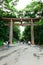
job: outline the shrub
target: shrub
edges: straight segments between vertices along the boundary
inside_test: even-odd
[[[3,46],[3,42],[4,41],[0,40],[0,46]]]

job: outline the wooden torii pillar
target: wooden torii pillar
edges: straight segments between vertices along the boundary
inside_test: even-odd
[[[34,24],[32,18],[31,20],[31,44],[35,45],[34,44]]]
[[[12,44],[13,34],[13,22],[11,18],[10,27],[10,34],[9,38],[10,44]]]

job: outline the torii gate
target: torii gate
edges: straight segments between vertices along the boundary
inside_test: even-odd
[[[4,20],[10,21],[10,34],[9,39],[11,44],[12,44],[13,32],[13,26],[13,22],[17,22],[15,21],[19,22],[17,21],[21,22],[21,24],[14,24],[14,25],[21,26],[19,25],[25,26],[29,26],[30,25],[31,27],[31,43],[34,44],[34,24],[35,26],[34,22],[37,22],[35,21],[42,19],[40,18],[1,18]],[[30,22],[30,24],[26,24],[22,24],[23,20],[24,21]]]

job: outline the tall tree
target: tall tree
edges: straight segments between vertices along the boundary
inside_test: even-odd
[[[0,40],[7,41],[9,38],[9,27],[7,26],[4,25],[6,24],[10,24],[2,20],[0,20]]]
[[[24,17],[32,18],[39,17],[43,17],[43,2],[39,1],[33,1],[31,4],[27,5],[25,9],[22,11],[25,12]],[[38,26],[36,26],[34,27],[35,35],[34,33],[35,37],[35,44],[42,44],[43,43],[42,39],[43,41],[43,19],[37,22],[34,23]],[[25,27],[25,29],[23,33],[23,39],[27,40],[25,41],[31,40],[31,38],[30,27],[26,26],[28,27]]]
[[[31,17],[29,18],[34,17],[32,18],[39,16],[39,17],[43,16],[43,2],[39,1],[33,1],[32,3],[26,6],[26,9],[25,7],[23,11],[25,11],[25,17]]]
[[[17,4],[19,0],[13,0],[15,1],[11,0],[2,0],[0,3],[1,3],[0,6],[0,10],[2,10],[4,12],[2,13],[0,15],[2,14],[4,17],[6,13],[6,17],[8,13],[8,16],[11,16],[16,17],[17,11],[15,8],[15,7]]]
[[[15,1],[11,0],[1,0],[0,3],[0,17],[6,17],[10,18],[8,17],[12,18],[12,17],[16,18],[17,16],[16,17],[17,13],[17,9],[16,11],[15,7],[17,4],[19,0],[13,0]],[[9,22],[6,23],[5,21],[1,20],[0,21],[0,39],[4,40],[5,41],[9,39],[9,26],[5,26],[5,24],[9,24]],[[14,35],[15,33],[14,37],[17,39],[19,39],[19,32],[20,34],[18,27],[15,27],[14,30]]]

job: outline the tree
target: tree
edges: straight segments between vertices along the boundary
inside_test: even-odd
[[[17,40],[19,40],[20,36],[20,31],[18,26],[14,26],[13,31],[13,37]]]
[[[26,9],[25,7],[23,11],[25,11],[25,17],[34,18],[38,16],[40,17],[43,16],[43,3],[40,1],[36,2],[38,1],[33,1],[32,3],[26,6]]]
[[[35,24],[37,25],[35,26],[34,27],[34,36],[35,40],[34,38],[35,44],[43,44],[43,19],[41,20],[40,20],[34,23]],[[31,30],[30,32],[31,28],[30,26],[26,26],[23,33],[23,37],[22,38],[26,41],[31,41]]]
[[[35,44],[43,44],[43,19],[41,20],[36,23],[37,25],[38,26],[34,26],[34,34],[35,40]]]
[[[19,0],[15,0],[13,3],[13,0],[3,0],[0,2],[0,4],[1,2],[0,7],[1,5],[0,10],[4,12],[1,13],[0,11],[0,16],[2,13],[3,18],[4,16],[7,17],[11,17],[9,16],[14,17],[18,17],[16,16],[17,12],[17,9],[16,11],[15,7],[17,4]],[[16,3],[16,4],[15,5],[15,3]]]
[[[13,0],[15,1],[11,0],[1,0],[0,3],[0,18],[4,17],[11,18],[17,18],[17,12],[18,12],[15,7],[17,4],[19,0]],[[8,29],[11,27],[7,26],[4,25],[7,24],[9,25],[9,22],[6,23],[5,21],[1,20],[0,21],[0,39],[4,41],[5,41],[9,40],[9,34],[10,30]],[[14,36],[13,37],[18,40],[19,38],[20,32],[18,27],[17,26],[13,28],[14,32],[13,30]]]
[[[5,23],[9,24],[6,22],[1,20],[0,23],[0,40],[7,41],[9,40],[9,27],[4,25],[6,24]]]
[[[9,39],[10,28],[9,25],[10,23],[6,21],[1,20],[0,23],[0,40],[6,41],[10,40]],[[13,29],[13,39],[19,40],[20,35],[20,31],[18,26],[14,26]]]
[[[21,37],[25,40],[24,41],[28,42],[26,41],[31,41],[31,37],[30,26],[26,26],[23,33],[23,37]]]
[[[32,3],[26,6],[26,8],[24,8],[23,12],[25,12],[24,17],[30,18],[43,17],[43,2],[39,1],[33,1]],[[35,22],[36,26],[34,27],[35,35],[34,33],[35,37],[35,44],[42,44],[43,43],[42,39],[43,41],[43,21],[42,23],[43,19],[42,19],[39,21]],[[23,39],[27,40],[25,41],[31,40],[31,34],[29,28],[30,30],[30,26],[26,26],[28,27],[25,27],[25,29],[23,33]]]

